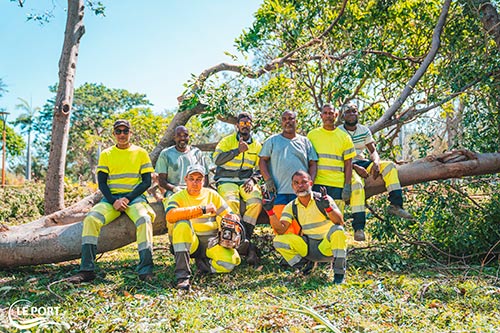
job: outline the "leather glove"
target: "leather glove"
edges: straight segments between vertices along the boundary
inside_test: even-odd
[[[263,194],[262,206],[263,208],[266,212],[272,210],[274,206],[274,202],[276,197],[272,192],[265,191]]]
[[[269,178],[269,179],[265,181],[266,189],[267,192],[271,192],[276,193],[277,191],[276,186],[272,178]]]
[[[318,207],[319,207],[326,210],[326,209],[330,208],[330,202],[327,195],[327,191],[325,187],[323,186],[320,187],[321,197],[317,199],[317,203]]]
[[[348,202],[350,199],[352,191],[351,190],[351,184],[345,184],[343,189],[342,192],[341,196],[343,201]]]

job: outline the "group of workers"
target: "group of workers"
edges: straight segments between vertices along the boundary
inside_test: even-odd
[[[338,111],[330,104],[322,105],[321,113],[322,126],[309,132],[307,137],[297,133],[296,112],[284,111],[281,117],[282,132],[271,136],[262,145],[252,136],[253,120],[249,113],[243,112],[237,115],[235,132],[223,138],[218,144],[213,155],[216,191],[208,187],[209,164],[200,150],[189,144],[189,130],[183,126],[176,127],[174,137],[175,145],[162,151],[154,169],[146,151],[130,142],[131,126],[127,120],[117,120],[112,129],[117,144],[101,152],[97,168],[98,184],[104,198],[88,213],[83,222],[81,266],[78,274],[68,278],[69,282],[77,283],[95,280],[95,261],[98,237],[103,226],[111,222],[125,212],[135,224],[139,256],[137,271],[141,280],[150,282],[153,278],[153,241],[152,224],[155,214],[143,194],[150,186],[153,172],[157,172],[159,185],[165,192],[164,205],[169,238],[175,261],[175,276],[177,289],[189,290],[191,285],[190,259],[194,258],[199,273],[226,273],[232,271],[244,257],[249,265],[256,265],[259,261],[258,251],[251,238],[262,209],[266,212],[275,234],[273,245],[287,263],[307,275],[316,262],[330,262],[333,269],[335,284],[343,283],[345,277],[347,247],[343,213],[346,202],[351,206],[355,241],[365,241],[364,227],[366,223],[364,181],[367,177],[382,177],[389,193],[389,212],[403,218],[413,218],[403,207],[403,198],[397,170],[392,162],[380,161],[372,135],[368,128],[358,123],[358,107],[352,103],[347,103]],[[343,123],[337,127],[339,112]],[[364,155],[365,149],[369,151],[369,160]]]

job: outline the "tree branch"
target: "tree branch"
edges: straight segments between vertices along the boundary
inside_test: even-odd
[[[432,39],[431,48],[421,65],[414,75],[410,80],[394,103],[370,128],[375,133],[385,126],[385,123],[389,121],[400,108],[406,100],[411,94],[414,88],[418,82],[425,73],[430,65],[433,61],[439,49],[441,41],[440,37],[442,33],[445,24],[451,1],[452,0],[445,0],[440,16],[434,30]]]

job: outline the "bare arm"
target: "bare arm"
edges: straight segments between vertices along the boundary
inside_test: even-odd
[[[263,175],[264,180],[267,180],[271,178],[271,175],[268,168],[268,163],[270,159],[270,157],[266,156],[261,156],[259,160],[259,167],[262,177]]]
[[[317,161],[309,160],[308,167],[308,173],[310,174],[312,182],[313,180],[313,183],[317,174]]]
[[[290,223],[286,221],[280,220],[279,221],[277,217],[274,213],[273,215],[269,216],[270,224],[275,232],[280,235],[284,234],[288,229],[290,225]]]

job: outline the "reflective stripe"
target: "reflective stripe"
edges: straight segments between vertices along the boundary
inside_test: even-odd
[[[259,198],[251,198],[246,201],[247,205],[254,204],[259,204],[261,203],[261,199]]]
[[[331,159],[336,160],[343,161],[343,158],[341,156],[333,154],[328,154],[320,153],[322,154],[318,154],[319,158]]]
[[[225,200],[228,201],[235,201],[239,202],[239,196],[230,195],[226,195]]]
[[[201,232],[197,231],[196,234],[196,235],[203,236],[216,236],[218,232],[218,230],[212,230],[210,231]]]
[[[136,227],[140,227],[139,226],[145,223],[151,223],[151,220],[149,216],[143,216],[139,218],[135,223]]]
[[[84,244],[88,244],[97,245],[98,237],[94,236],[83,236],[82,239],[82,245]]]
[[[324,235],[325,234],[307,234],[307,238],[308,237],[315,240],[319,240],[323,239]]]
[[[388,173],[394,169],[395,169],[395,168],[394,164],[390,163],[392,164],[388,164],[381,173],[384,178]]]
[[[105,221],[105,218],[103,214],[97,211],[90,211],[87,215],[87,216],[91,216],[97,219],[104,225]]]
[[[109,175],[108,179],[113,180],[127,178],[140,178],[140,174],[136,173],[124,173],[122,174],[117,174]]]
[[[352,206],[351,209],[353,213],[361,212],[365,212],[365,206],[363,205],[355,205],[357,206]]]
[[[273,244],[276,249],[280,248],[282,249],[291,250],[291,246],[290,245],[286,243],[280,242],[275,241],[274,243],[273,241]]]
[[[246,222],[255,226],[257,220],[258,219],[247,215],[244,215],[242,219],[243,219],[244,222]]]
[[[153,168],[152,163],[148,162],[150,163],[148,163],[141,165],[140,170],[142,170],[148,168]]]
[[[150,249],[152,252],[152,243],[147,242],[143,242],[139,244],[138,245],[138,250],[139,252],[145,250]]]
[[[228,262],[222,261],[217,260],[216,263],[218,265],[225,268],[230,271],[234,269],[234,267],[236,267],[237,266],[233,264]]]
[[[327,235],[327,239],[330,240],[332,234],[337,231],[344,231],[344,228],[342,226],[338,225],[333,225],[330,229]]]
[[[301,261],[302,257],[301,256],[297,254],[293,258],[288,261],[288,264],[291,266],[293,266]]]
[[[336,250],[332,250],[332,254],[334,258],[346,258],[347,251],[343,249],[334,249]]]
[[[97,166],[97,169],[99,169],[107,171],[108,174],[109,172],[109,168],[108,166],[104,166],[101,165]]]
[[[389,192],[396,190],[400,190],[401,188],[400,184],[398,182],[397,184],[393,184],[388,186],[387,189],[388,193]]]
[[[224,211],[228,210],[230,208],[226,205],[228,204],[223,204],[216,212],[217,215],[221,215]]]
[[[239,185],[243,184],[244,182],[244,180],[240,180],[239,178],[221,177],[222,178],[218,178],[217,182],[221,183],[224,182],[228,182],[235,183]]]
[[[355,147],[351,148],[347,150],[344,151],[344,156],[347,155],[354,153],[355,153],[355,148],[353,148]]]
[[[363,184],[359,183],[355,182],[357,183],[353,183],[351,186],[353,187],[351,187],[352,191],[359,190],[363,189]]]
[[[281,219],[288,218],[289,220],[293,220],[294,219],[292,215],[287,212],[283,212],[281,216]]]
[[[180,243],[176,244],[173,244],[174,253],[175,252],[189,252],[190,246],[191,248],[191,243]]]
[[[321,227],[330,222],[329,220],[324,220],[324,221],[313,223],[306,224],[302,226],[302,227],[304,231],[312,229],[319,227]],[[310,235],[308,234],[308,236],[312,236]]]
[[[126,189],[132,191],[134,189],[135,185],[119,184],[108,184],[110,190],[115,189]]]
[[[335,171],[343,172],[344,171],[344,167],[336,166],[318,165],[318,170],[322,170]]]

